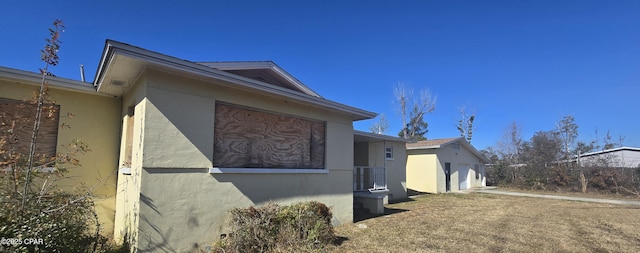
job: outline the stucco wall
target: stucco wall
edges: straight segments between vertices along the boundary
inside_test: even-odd
[[[316,200],[331,206],[335,224],[352,222],[352,175],[354,161],[352,121],[346,116],[281,99],[231,89],[217,84],[179,77],[150,70],[146,76],[146,103],[143,127],[144,134],[140,192],[140,207],[137,246],[141,251],[155,251],[164,250],[180,252],[205,247],[215,241],[222,233],[226,233],[225,224],[230,208],[264,204],[270,201],[288,203],[309,200]],[[328,174],[209,174],[208,169],[213,165],[214,123],[214,108],[216,100],[224,102],[307,118],[326,122],[326,163]]]
[[[103,233],[107,236],[113,236],[117,171],[120,129],[120,113],[121,103],[119,99],[104,96],[61,90],[50,86],[50,98],[60,105],[60,124],[67,124],[71,128],[59,128],[57,142],[57,152],[63,152],[66,145],[76,138],[88,144],[91,151],[77,157],[80,161],[82,167],[70,167],[67,179],[59,181],[59,185],[69,189],[84,184],[88,186],[96,186],[94,194],[99,197],[95,202],[99,219],[102,224]],[[13,99],[24,100],[30,99],[33,93],[39,89],[39,84],[0,80],[0,97]],[[72,118],[65,116],[69,113],[74,114]]]
[[[437,159],[435,155],[424,152],[424,150],[407,150],[407,167],[406,165],[407,189],[420,192],[438,193],[438,180],[436,171],[437,169]]]
[[[449,144],[439,149],[435,149],[430,152],[437,152],[439,167],[437,171],[438,175],[438,192],[446,192],[446,186],[444,169],[446,161],[447,162],[451,163],[451,191],[460,191],[459,185],[460,169],[463,167],[468,168],[468,174],[467,178],[469,183],[469,188],[482,186],[483,178],[483,174],[477,179],[475,178],[474,165],[479,165],[479,169],[481,169],[483,165],[481,160],[462,145],[458,145],[458,148],[454,145]]]
[[[124,174],[120,173],[118,177],[116,203],[116,210],[114,235],[116,240],[122,241],[125,236],[134,241],[137,241],[137,229],[139,220],[140,198],[140,193],[142,173],[143,141],[145,135],[144,130],[144,117],[146,110],[147,101],[145,97],[146,91],[146,80],[143,76],[123,98],[121,113],[122,121],[122,133],[119,161],[119,167],[124,169],[128,167],[130,170],[130,174]],[[133,133],[132,144],[131,146],[132,150],[131,164],[127,165],[125,161],[127,140],[125,134],[130,128]],[[133,113],[134,122],[131,126],[127,126],[128,113],[129,107],[133,107],[134,115]]]
[[[438,193],[442,193],[446,192],[446,186],[445,163],[450,163],[451,169],[451,191],[460,191],[459,184],[460,169],[464,167],[469,169],[467,178],[469,188],[485,186],[484,166],[482,161],[463,145],[454,146],[450,144],[438,149],[408,150],[407,169],[407,188],[421,192]],[[480,173],[477,180],[475,176],[475,165],[477,165]]]
[[[368,149],[369,166],[376,167],[387,167],[387,186],[389,190],[389,201],[395,201],[405,199],[407,196],[406,173],[406,150],[404,142],[390,141],[381,141],[377,142],[370,142]],[[393,147],[393,159],[385,159],[385,145]]]

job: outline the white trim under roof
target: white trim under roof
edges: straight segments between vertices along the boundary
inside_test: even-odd
[[[286,168],[223,168],[213,167],[209,169],[209,173],[212,174],[328,174],[330,170],[326,169],[308,169]]]
[[[233,84],[231,87],[254,91],[264,92],[272,95],[285,97],[292,100],[309,104],[328,109],[337,110],[349,115],[354,120],[360,120],[374,118],[377,114],[372,112],[299,92],[267,83],[261,82],[192,62],[165,55],[116,41],[107,40],[96,75],[94,79],[94,86],[98,87],[98,92],[105,85],[104,80],[116,57],[122,57],[129,58],[129,60],[136,61],[145,67],[150,65],[160,67],[176,70],[193,75],[203,80],[217,80]],[[126,80],[135,78],[131,77],[122,79]],[[122,94],[111,94],[117,96]],[[141,69],[136,74],[140,74]]]
[[[381,140],[394,141],[405,142],[409,142],[411,141],[403,138],[386,135],[380,134],[371,133],[358,130],[354,130],[354,135]]]
[[[110,95],[98,93],[91,83],[87,83],[75,80],[52,76],[47,76],[46,80],[51,86],[59,89],[84,93],[95,95],[109,96]],[[39,86],[42,80],[42,75],[38,73],[27,71],[4,67],[0,66],[0,78],[4,79],[15,80],[24,82],[28,84]]]

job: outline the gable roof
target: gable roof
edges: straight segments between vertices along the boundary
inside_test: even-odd
[[[280,68],[274,65],[267,68],[265,73],[278,72],[275,76],[286,80],[284,83],[274,84],[246,77],[251,75],[246,72],[235,74],[228,71],[250,64],[246,62],[235,67],[231,64],[216,66],[227,71],[224,71],[213,67],[216,63],[204,63],[209,65],[187,61],[127,44],[107,39],[94,81],[94,84],[99,92],[105,93],[114,96],[121,96],[133,85],[146,68],[152,68],[174,73],[192,78],[210,82],[214,81],[220,85],[249,92],[262,94],[278,98],[282,98],[319,108],[327,109],[347,114],[353,121],[373,118],[378,114],[322,98],[310,89],[292,77],[283,71],[279,72]]]
[[[440,148],[446,145],[457,141],[463,138],[461,137],[457,138],[446,138],[438,139],[424,140],[416,142],[411,143],[407,143],[407,149],[427,149]]]
[[[235,62],[199,62],[199,64],[248,78],[258,81],[267,83],[297,91],[320,98],[320,95],[288,73],[273,62],[271,61],[239,61]]]
[[[454,138],[447,138],[427,140],[420,141],[412,143],[406,143],[407,150],[435,149],[439,149],[454,143],[458,143],[465,147],[484,162],[486,163],[490,163],[490,160],[483,155],[474,147],[462,137],[458,137]]]

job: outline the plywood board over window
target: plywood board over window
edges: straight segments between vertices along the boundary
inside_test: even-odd
[[[36,104],[18,100],[0,98],[0,138],[4,138],[7,143],[1,148],[5,150],[12,148],[14,152],[24,155],[28,155],[32,136],[33,125],[35,120],[36,108]],[[48,104],[43,108],[36,148],[36,154],[51,157],[55,156],[56,152],[59,116],[59,106]],[[0,162],[6,159],[0,156]]]
[[[215,137],[214,144],[214,167],[227,168],[290,168],[313,169],[323,169],[325,157],[325,123],[298,117],[269,112],[222,103],[216,103],[214,133]]]

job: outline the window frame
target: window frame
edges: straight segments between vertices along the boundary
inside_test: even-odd
[[[225,166],[224,163],[220,165],[216,165],[216,152],[215,141],[218,137],[214,136],[214,158],[213,167],[209,168],[209,173],[212,174],[235,173],[242,174],[248,173],[261,174],[289,174],[293,173],[298,174],[323,174],[328,173],[326,157],[327,155],[327,128],[326,121],[311,119],[295,115],[288,114],[251,107],[220,101],[216,101],[215,106],[216,117],[218,117],[218,110],[220,105],[244,110],[252,111],[263,116],[270,117],[284,117],[311,122],[311,124],[316,124],[320,123],[322,126],[321,135],[319,136],[322,140],[321,148],[322,152],[322,159],[317,159],[322,161],[321,167],[316,168],[310,167],[300,167],[296,166],[286,167],[269,167],[265,166],[247,167],[240,166],[236,167]],[[219,134],[220,129],[218,127],[219,121],[214,121],[214,135]],[[315,147],[311,147],[313,144],[309,143],[311,149]],[[310,166],[313,166],[313,162],[311,162]],[[312,141],[313,137],[309,140]]]
[[[385,160],[394,160],[394,151],[393,146],[389,145],[388,145],[386,146],[385,147]],[[390,157],[389,155],[390,153]]]
[[[44,103],[43,117],[41,118],[40,129],[38,133],[38,141],[35,156],[45,154],[49,158],[55,158],[57,155],[58,143],[58,139],[60,132],[60,115],[61,105],[54,103]],[[0,97],[0,103],[12,104],[16,105],[14,113],[20,113],[19,108],[23,106],[28,106],[33,108],[27,108],[27,110],[33,110],[33,115],[28,115],[24,123],[27,130],[21,134],[26,134],[28,136],[22,136],[30,143],[33,125],[34,124],[37,105],[29,101],[14,99],[12,98]],[[43,127],[42,122],[50,118],[45,115],[47,107],[54,107],[54,111],[53,122],[46,125],[50,128]],[[56,170],[55,160],[52,166],[44,166],[36,163],[34,166],[38,172],[52,172]],[[10,172],[12,167],[8,165],[0,167],[3,172]],[[55,136],[51,136],[47,138],[43,136],[47,130],[51,132],[55,132]],[[29,151],[27,147],[25,150],[17,152],[22,152],[27,156]],[[43,142],[46,148],[38,147],[38,145],[43,145]],[[42,153],[42,149],[49,152]],[[43,139],[49,141],[49,143],[43,141]],[[15,126],[19,128],[20,124]]]

